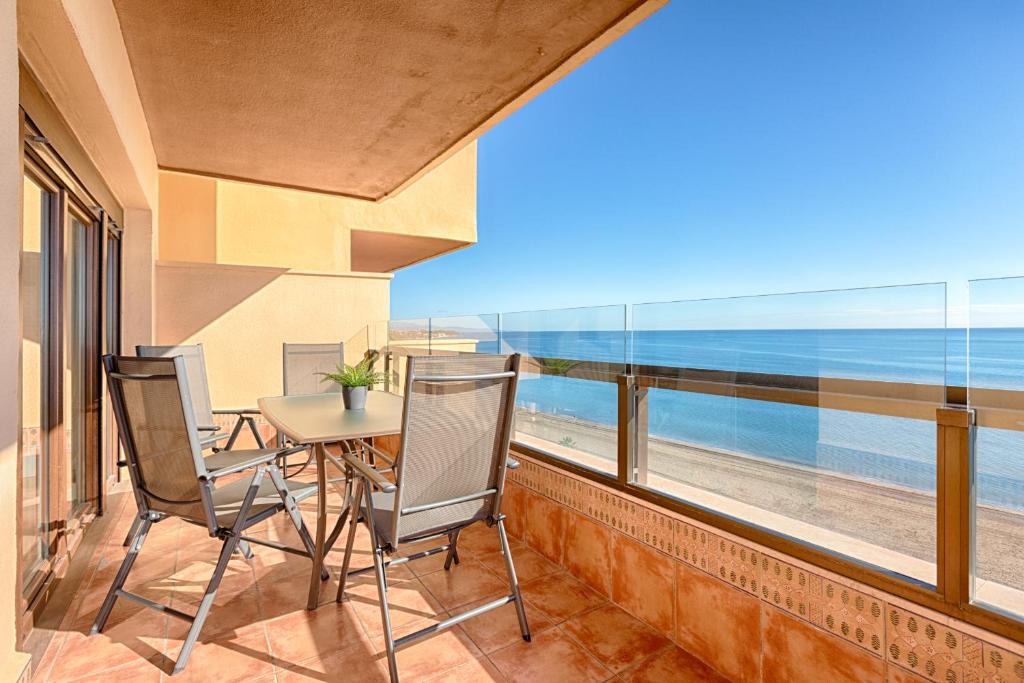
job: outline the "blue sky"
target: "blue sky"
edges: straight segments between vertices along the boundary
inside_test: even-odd
[[[1024,274],[1024,3],[1014,0],[975,2],[880,2],[676,0],[486,134],[478,146],[478,245],[398,272],[392,290],[392,318],[400,318],[684,299],[948,280],[951,323],[961,322],[968,279]]]

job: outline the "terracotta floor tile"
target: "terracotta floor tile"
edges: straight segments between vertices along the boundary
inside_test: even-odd
[[[348,683],[358,682],[363,683],[385,682],[389,680],[386,665],[374,653],[354,648],[348,650],[333,652],[278,669],[276,673],[278,683],[303,683],[307,682]]]
[[[482,655],[479,649],[460,629],[449,629],[409,644],[398,650],[396,655],[400,677],[406,681],[420,681],[435,677],[473,660]],[[422,622],[395,629],[395,637],[402,637],[422,628],[427,624]],[[378,649],[378,656],[386,667],[387,661],[381,638]]]
[[[687,652],[675,646],[670,646],[661,652],[651,657],[629,670],[620,674],[619,679],[625,683],[662,683],[669,680],[675,683],[729,683],[727,679]]]
[[[100,672],[91,672],[83,677],[74,679],[74,683],[108,683],[115,680],[130,681],[134,683],[159,683],[163,675],[162,669],[155,663],[148,661],[140,661]],[[39,677],[35,680],[44,680]],[[56,681],[52,677],[50,681]]]
[[[168,624],[168,617],[158,612],[121,599],[114,609],[103,632],[96,635],[88,635],[88,629],[68,633],[62,643],[50,675],[51,681],[70,681],[103,671],[148,661],[158,663],[162,662]]]
[[[577,614],[602,604],[605,600],[598,594],[566,572],[561,572],[523,583],[521,589],[528,602],[533,604],[555,622],[559,623]]]
[[[574,638],[590,653],[612,671],[618,673],[659,651],[669,644],[669,640],[615,605],[607,604],[593,610],[580,614],[565,622],[562,629]]]
[[[242,630],[262,620],[259,602],[259,595],[254,587],[233,595],[218,593],[203,625],[200,640],[211,640],[223,634]],[[171,603],[174,608],[190,614],[195,614],[202,598],[200,594],[175,594]],[[188,623],[175,619],[171,624],[168,636],[183,638],[189,627]]]
[[[196,644],[185,670],[173,677],[174,683],[206,682],[231,683],[235,681],[246,681],[273,674],[274,669],[263,624],[256,624],[218,639],[200,642]],[[178,655],[183,640],[176,637],[168,640],[167,656],[173,661]],[[170,673],[173,663],[167,663],[165,673]]]
[[[420,580],[444,608],[449,610],[506,589],[508,586],[476,560],[464,560],[457,566],[453,565],[450,570],[443,570],[422,576]]]
[[[459,550],[465,549],[474,554],[483,554],[493,552],[500,552],[501,548],[499,535],[496,527],[492,528],[482,523],[478,523],[466,528],[461,532],[458,542]],[[514,547],[521,542],[510,539],[510,544]]]
[[[501,674],[512,683],[534,683],[538,681],[569,681],[582,683],[588,681],[604,681],[611,677],[611,672],[602,665],[558,627],[537,635],[531,643],[520,642],[492,653],[489,658]]]
[[[518,580],[521,584],[543,576],[558,572],[561,568],[526,546],[522,545],[511,550],[513,560]],[[502,580],[507,582],[507,573],[503,554],[500,551],[481,555],[476,558]]]
[[[368,636],[348,603],[341,605],[331,603],[313,611],[299,610],[284,616],[265,622],[266,630],[270,643],[271,653],[277,666],[283,666],[304,661],[328,652],[361,646],[365,649],[370,647]]]
[[[522,637],[516,609],[513,603],[508,604],[463,622],[459,625],[483,652],[489,653],[501,648],[521,641]],[[553,622],[542,612],[527,602],[526,607],[527,620],[531,633],[535,635],[554,626]],[[461,611],[473,608],[505,595],[505,593],[499,593],[463,606],[455,611]]]
[[[391,584],[388,591],[389,613],[393,628],[400,628],[406,625],[430,619],[436,620],[443,610],[440,604],[419,580],[413,580]],[[363,576],[350,579],[350,586],[346,592],[346,600],[370,635],[378,635],[383,633],[377,587],[372,578]]]
[[[500,683],[506,680],[491,662],[485,658],[481,657],[470,661],[433,677],[427,678],[427,683]]]

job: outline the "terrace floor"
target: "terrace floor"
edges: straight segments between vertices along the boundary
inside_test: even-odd
[[[533,638],[532,643],[522,642],[512,604],[398,651],[399,671],[403,681],[722,681],[718,674],[518,541],[513,541],[513,554],[523,587]],[[324,585],[318,610],[305,611],[309,560],[257,545],[253,560],[233,559],[189,665],[174,681],[387,681],[387,667],[376,588],[371,574],[353,578],[347,602],[334,603],[341,550],[332,551],[327,561],[334,577]],[[121,544],[135,512],[130,495],[120,495],[105,522],[89,531],[98,536],[88,571],[36,671],[34,681],[90,681],[131,679],[136,683],[167,679],[188,626],[183,622],[122,599],[116,605],[104,633],[89,637],[88,631],[125,551]],[[429,557],[391,570],[389,596],[396,633],[402,635],[503,593],[507,587],[496,533],[482,524],[465,531],[460,542],[461,564],[446,573],[442,556]],[[187,611],[194,611],[221,546],[202,529],[173,520],[155,524],[125,588]],[[253,530],[250,535],[299,542],[283,514]],[[368,540],[364,531],[358,536],[354,567],[369,564]],[[312,525],[314,501],[303,502],[303,513]],[[341,496],[333,492],[330,509],[336,512]]]

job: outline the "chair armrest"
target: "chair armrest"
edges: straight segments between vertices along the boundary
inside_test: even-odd
[[[508,457],[506,461],[506,465],[507,469],[512,470],[518,469],[520,467],[520,463],[518,461]]]
[[[391,466],[394,467],[394,457],[373,446],[363,439],[356,439],[356,442],[361,446],[372,452],[376,456],[381,458]]]
[[[342,455],[343,461],[354,469],[361,476],[384,492],[389,493],[394,492],[397,488],[395,484],[386,478],[378,471],[360,459],[346,453]]]
[[[257,415],[262,413],[259,409],[251,408],[242,408],[238,409],[215,409],[211,412],[216,415]]]
[[[248,469],[273,462],[280,455],[279,451],[273,450],[258,450],[256,451],[251,451],[251,455],[243,458],[226,466],[207,472],[205,479],[212,481],[227,475],[244,471]],[[246,451],[236,452],[240,456],[246,454]],[[233,453],[230,451],[224,451],[227,453]]]

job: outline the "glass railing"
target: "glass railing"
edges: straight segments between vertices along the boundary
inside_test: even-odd
[[[1024,617],[1024,278],[971,281],[969,323],[967,338],[968,378],[968,403],[976,414],[974,461],[974,548],[972,590],[974,601]]]
[[[935,411],[944,401],[946,341],[944,285],[925,285],[647,304],[633,306],[633,360],[647,419],[637,430],[646,437],[638,457],[635,481],[650,488],[930,584],[935,583],[936,470]]]
[[[622,306],[599,307],[510,313],[501,315],[501,344],[504,352],[518,352],[524,356],[516,403],[515,440],[602,472],[615,473],[617,468],[617,403],[616,378],[625,372],[627,355],[626,308]]]
[[[970,326],[947,325],[946,284],[936,284],[394,321],[388,324],[388,358],[393,391],[404,372],[404,355],[518,351],[523,357],[513,437],[519,447],[555,463],[570,462],[617,486],[641,489],[682,510],[708,511],[727,524],[741,523],[759,543],[774,538],[796,539],[835,558],[854,560],[850,567],[874,566],[879,577],[902,576],[917,586],[949,594],[955,552],[970,553],[974,602],[1024,616],[1024,408],[1024,282],[1024,278],[971,283]],[[975,482],[970,506],[974,537],[943,545],[939,522],[956,502],[950,478],[961,474]],[[950,409],[964,426],[963,443],[977,443],[951,460],[939,441]],[[950,471],[950,462],[972,462],[973,473]],[[977,411],[977,429],[972,431],[969,407]]]

